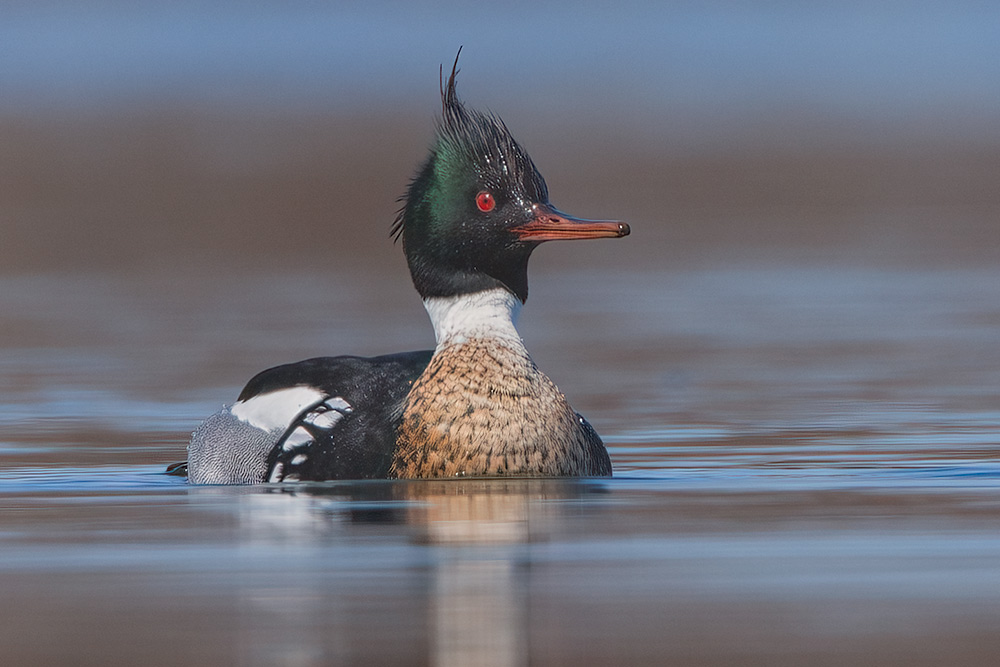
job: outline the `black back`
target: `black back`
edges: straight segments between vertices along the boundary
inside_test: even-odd
[[[384,478],[388,476],[396,441],[396,431],[402,414],[402,404],[412,384],[427,366],[433,352],[426,350],[367,358],[348,356],[314,358],[265,370],[250,380],[240,396],[240,401],[271,391],[298,385],[310,386],[321,391],[334,406],[338,397],[351,406],[348,410],[337,410],[343,414],[331,429],[319,428],[310,423],[316,412],[329,410],[325,400],[304,410],[286,430],[269,455],[267,481],[280,481],[291,477],[307,480]],[[292,447],[290,439],[294,433],[296,442]],[[311,436],[303,441],[304,432]]]

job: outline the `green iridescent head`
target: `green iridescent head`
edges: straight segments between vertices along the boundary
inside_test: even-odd
[[[456,93],[457,58],[446,83],[442,82],[442,113],[432,150],[403,197],[404,204],[393,227],[393,236],[401,237],[414,285],[423,298],[452,296],[503,287],[525,302],[527,295],[527,261],[533,249],[544,240],[627,235],[628,227],[622,223],[577,220],[557,211],[549,205],[547,185],[526,151],[515,141],[500,117],[466,108]]]

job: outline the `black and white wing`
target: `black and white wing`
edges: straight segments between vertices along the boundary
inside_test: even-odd
[[[381,478],[387,477],[396,445],[396,433],[401,414],[401,406],[412,384],[428,364],[433,351],[420,351],[369,358],[344,356],[312,359],[267,370],[248,384],[246,393],[265,393],[277,387],[299,386],[317,392],[316,398],[296,411],[293,418],[284,422],[284,427],[267,456],[264,480],[270,482]]]
[[[353,408],[342,396],[328,398],[301,413],[280,438],[268,456],[266,482],[276,482],[293,481],[313,478],[311,474],[315,464],[312,458],[315,453],[332,449],[337,439],[337,427],[353,412]]]

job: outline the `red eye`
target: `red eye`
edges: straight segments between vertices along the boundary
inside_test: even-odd
[[[480,211],[485,212],[491,212],[495,207],[496,203],[492,194],[487,191],[482,191],[476,197],[476,204]]]

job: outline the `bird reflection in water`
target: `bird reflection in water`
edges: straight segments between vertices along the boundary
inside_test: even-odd
[[[351,594],[338,576],[360,566],[359,578],[371,577],[380,557],[391,558],[384,569],[413,573],[401,585],[408,597],[392,600],[403,625],[417,623],[422,638],[407,645],[425,647],[432,665],[521,665],[528,664],[531,543],[547,541],[564,521],[567,506],[598,489],[594,482],[570,479],[479,479],[443,481],[383,481],[298,485],[268,492],[246,494],[239,525],[251,542],[279,545],[287,557],[316,559],[315,567],[336,572],[331,576],[318,576],[316,582],[296,582],[278,611],[288,623],[288,614],[299,615],[314,632],[296,632],[276,646],[274,636],[265,653],[270,660],[295,655],[294,664],[317,664],[334,659],[350,659],[363,643],[394,634],[394,628],[361,627],[360,635],[344,623],[335,623],[337,637],[330,636],[330,613],[342,618],[363,617],[357,606],[371,603]],[[339,546],[374,537],[385,546],[387,537],[393,548],[371,554],[372,562],[336,563]],[[262,590],[245,591],[259,608]],[[250,627],[249,642],[260,642],[259,628]],[[272,587],[266,602],[276,604]],[[316,625],[316,615],[326,616],[326,622]]]
[[[409,490],[413,498],[424,501],[411,508],[410,523],[424,542],[444,547],[434,566],[430,615],[433,625],[433,664],[444,666],[479,665],[511,666],[528,664],[528,595],[526,582],[530,558],[524,545],[536,540],[543,540],[558,522],[559,503],[548,502],[568,485],[537,480],[478,480],[465,482],[414,484]]]

